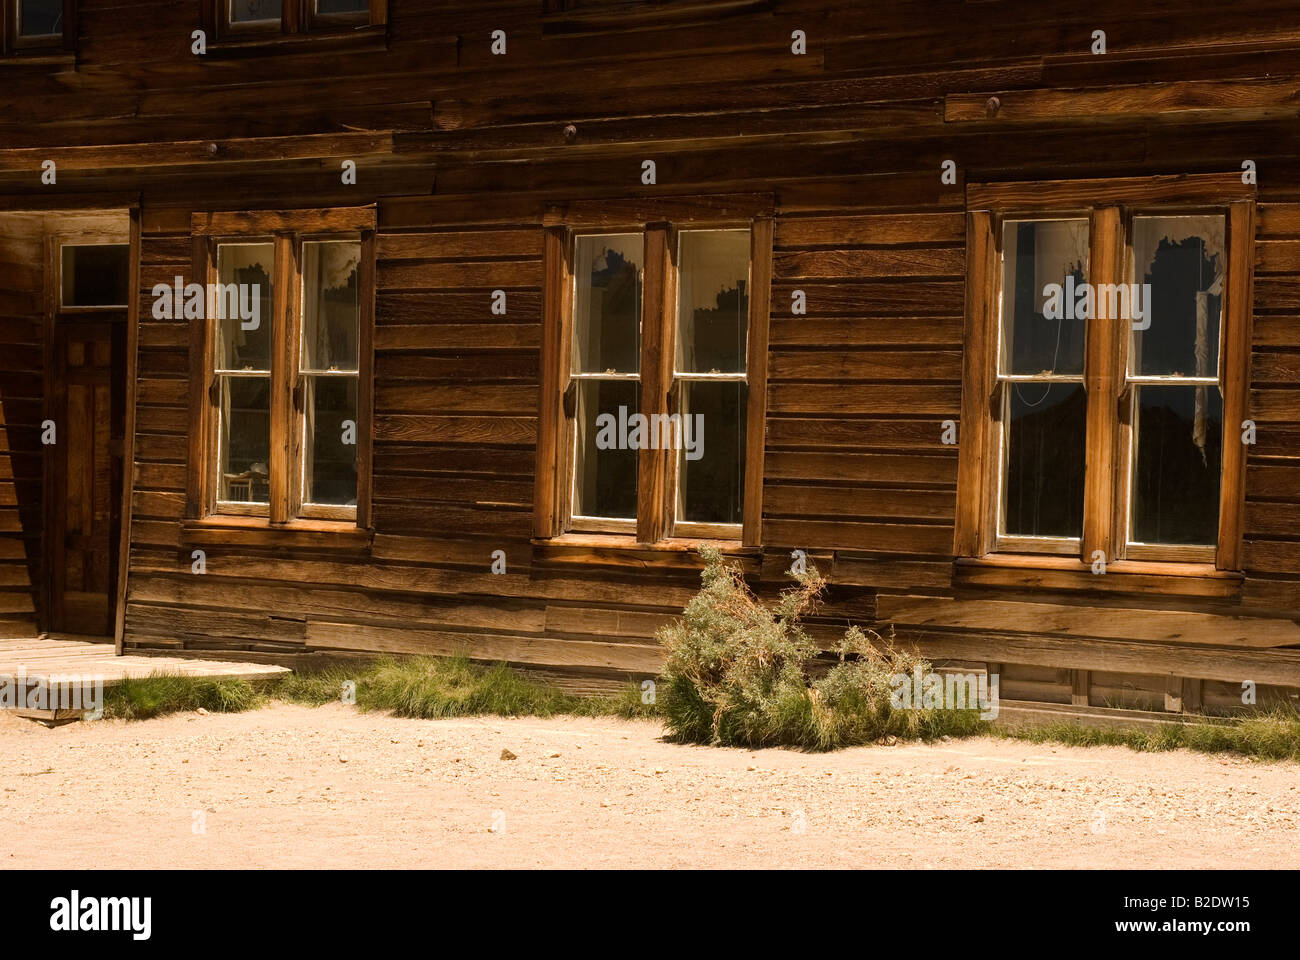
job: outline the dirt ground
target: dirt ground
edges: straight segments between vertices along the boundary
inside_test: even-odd
[[[236,715],[185,714],[144,722],[100,721],[51,729],[0,714],[0,867],[309,867],[666,868],[679,867],[1300,867],[1300,767],[1181,752],[1146,756],[1120,748],[1078,748],[989,739],[860,748],[823,755],[694,747],[663,743],[658,723],[609,719],[473,719],[422,721],[363,714],[340,704],[315,709],[283,705]]]

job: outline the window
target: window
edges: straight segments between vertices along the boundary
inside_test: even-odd
[[[80,308],[127,307],[129,297],[129,244],[100,244],[66,243],[61,246],[60,304],[64,308]]]
[[[1253,190],[1234,176],[1210,176],[1056,184],[972,185],[967,196],[970,207],[967,348],[960,454],[956,556],[1056,557],[1098,572],[1097,560],[1136,572],[1141,562],[1180,562],[1233,571],[1239,564],[1245,449],[1239,437],[1245,419],[1253,229]]]
[[[195,230],[206,237],[196,275],[206,277],[207,335],[202,354],[208,379],[198,419],[204,439],[198,455],[209,467],[192,480],[192,503],[202,504],[202,516],[261,516],[273,523],[296,521],[353,521],[360,526],[368,524],[369,348],[373,309],[373,208],[324,212],[196,215]]]
[[[204,25],[219,38],[252,39],[269,34],[292,35],[337,29],[354,30],[360,27],[379,26],[386,22],[387,0],[203,0]]]
[[[538,536],[548,537],[563,533],[624,535],[646,544],[673,537],[730,539],[758,543],[771,223],[767,216],[715,220],[689,217],[677,208],[674,222],[581,224],[570,212],[566,224],[548,228],[547,346],[543,414],[538,491]],[[599,203],[577,209],[602,210]]]
[[[0,18],[3,22],[3,49],[5,54],[49,52],[50,48],[74,48],[76,37],[75,21],[76,9],[75,0],[3,0],[0,4]]]

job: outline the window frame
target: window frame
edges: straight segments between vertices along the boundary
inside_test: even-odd
[[[772,201],[771,196],[739,195],[716,198],[662,198],[656,201],[584,201],[549,209],[544,221],[544,297],[542,383],[535,504],[534,536],[540,540],[572,535],[615,537],[645,545],[677,539],[732,541],[751,547],[760,543],[767,355],[772,252]],[[742,523],[733,524],[680,521],[675,517],[680,457],[677,450],[640,449],[637,461],[637,516],[634,522],[572,515],[576,434],[576,399],[566,400],[578,378],[571,376],[575,290],[574,255],[577,236],[633,233],[642,235],[644,244],[639,372],[640,412],[649,415],[674,413],[677,300],[678,236],[685,230],[748,230],[750,246],[746,356],[745,463]]]
[[[335,14],[321,14],[316,11],[317,0],[283,0],[280,20],[242,22],[232,21],[230,17],[230,0],[201,0],[203,25],[211,37],[220,41],[253,41],[260,38],[311,35],[323,35],[372,27],[383,27],[387,21],[387,0],[368,0],[369,8],[366,12]]]
[[[566,394],[561,396],[565,419],[564,434],[560,441],[564,449],[565,478],[562,499],[566,530],[578,533],[613,534],[635,534],[639,518],[605,518],[572,513],[576,497],[576,447],[577,441],[576,416],[569,413],[570,402],[576,414],[576,392],[571,401],[567,392],[582,381],[619,382],[635,382],[639,396],[644,389],[645,321],[650,251],[647,230],[644,225],[624,224],[574,229],[567,233],[566,263],[572,263],[579,236],[640,235],[643,244],[642,291],[642,316],[638,321],[638,368],[636,374],[576,373],[572,370],[573,332],[571,322],[564,338],[566,348],[560,363],[568,368],[563,373]],[[576,275],[571,269],[565,279],[565,296],[570,300],[565,315],[571,319],[574,315],[573,305],[576,301]],[[638,456],[638,512],[640,503],[640,465]]]
[[[1219,369],[1225,441],[1238,433],[1248,405],[1255,201],[1255,188],[1235,173],[1084,181],[973,184],[968,187],[966,335],[954,555],[958,563],[985,562],[1000,569],[1043,568],[1089,572],[1099,550],[1111,572],[1213,577],[1240,571],[1246,449],[1243,443],[1223,443],[1216,544],[1204,546],[1144,544],[1130,542],[1135,398],[1128,367],[1132,334],[1127,319],[1090,318],[1086,327],[1083,383],[1087,394],[1083,530],[1076,544],[1025,542],[1038,538],[1001,537],[999,527],[1002,472],[1004,389],[999,376],[1002,224],[1008,220],[1089,217],[1089,284],[1131,283],[1132,224],[1134,216],[1223,215],[1225,226],[1225,273],[1219,345]]]
[[[72,316],[79,314],[90,314],[106,311],[129,310],[130,302],[117,304],[77,305],[63,303],[63,289],[66,277],[66,268],[64,254],[65,249],[72,247],[78,248],[87,247],[107,247],[111,246],[127,248],[127,255],[130,256],[130,244],[112,240],[100,239],[83,240],[66,236],[59,236],[56,250],[58,284],[54,294],[57,310],[61,315]],[[129,289],[125,299],[130,300]]]
[[[71,52],[75,50],[77,35],[77,0],[62,0],[62,30],[58,34],[24,37],[20,35],[20,0],[1,0],[0,5],[0,52],[4,55],[26,55],[37,56],[59,50]]]
[[[997,287],[989,294],[997,300],[991,307],[996,328],[991,335],[995,339],[994,354],[992,417],[996,425],[990,440],[996,453],[994,486],[990,494],[996,499],[992,506],[994,527],[992,552],[1005,553],[1061,555],[1080,551],[1083,537],[1057,537],[1026,535],[1009,535],[1004,532],[1007,458],[1011,425],[1009,415],[1011,383],[1077,383],[1087,391],[1087,346],[1092,334],[1092,320],[1085,325],[1085,360],[1083,372],[1078,375],[1053,374],[1016,375],[1002,372],[1003,344],[1002,302],[1001,298],[1003,273],[1000,255],[1004,239],[1002,228],[1006,222],[1087,220],[1089,232],[1089,267],[1093,252],[1091,248],[1094,224],[1089,210],[1066,211],[1034,214],[1014,212],[996,215],[992,224],[998,253],[995,282]]]
[[[216,317],[207,317],[191,326],[191,370],[201,373],[191,378],[191,435],[187,519],[293,529],[368,530],[371,523],[371,483],[373,400],[373,341],[375,282],[375,207],[323,210],[193,214],[194,283],[217,283],[217,255],[220,244],[274,243],[270,392],[269,502],[263,505],[219,500],[217,474],[220,468],[220,375],[216,366],[219,338]],[[306,375],[302,369],[303,243],[349,241],[360,243],[358,271],[358,348],[356,442],[356,506],[304,503],[306,459]]]

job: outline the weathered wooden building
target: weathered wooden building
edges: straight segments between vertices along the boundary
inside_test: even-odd
[[[1001,665],[1004,697],[1180,710],[1240,702],[1241,683],[1300,688],[1300,3],[1258,0],[1235,5],[916,0],[3,0],[0,104],[0,612],[10,630],[112,635],[127,649],[214,650],[284,662],[323,651],[453,652],[597,680],[654,673],[660,660],[653,633],[697,588],[698,540],[719,541],[768,590],[802,549],[834,583],[818,624],[830,636],[850,622],[894,628],[934,658]],[[635,442],[635,413],[702,425],[691,450]]]

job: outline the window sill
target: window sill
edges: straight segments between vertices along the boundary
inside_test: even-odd
[[[45,65],[76,68],[77,58],[76,53],[65,51],[60,47],[53,49],[46,47],[35,47],[15,50],[0,57],[0,66],[22,66]]]
[[[761,567],[762,547],[744,547],[737,541],[722,541],[703,539],[673,538],[651,544],[639,543],[633,535],[570,533],[553,538],[532,540],[532,560],[538,566],[573,567],[602,566],[631,570],[642,569],[694,572],[703,569],[703,561],[699,554],[700,545],[706,543],[716,546],[725,557],[738,563],[744,573],[758,573]]]
[[[374,52],[387,51],[387,24],[367,24],[353,27],[323,27],[313,31],[286,34],[278,31],[235,33],[208,40],[206,56],[221,58],[254,55],[260,52],[284,52],[288,50],[317,51],[323,49],[345,48],[350,52],[363,52],[368,49]]]
[[[1094,574],[1089,564],[1075,558],[1035,555],[1007,554],[973,558],[958,558],[953,565],[953,586],[1042,590],[1046,591],[1150,594],[1227,599],[1240,597],[1244,578],[1239,572],[1217,570],[1213,563],[1119,560],[1108,564],[1105,574]]]
[[[691,22],[711,22],[728,15],[771,11],[772,0],[690,0],[677,4],[645,4],[633,2],[614,4],[604,7],[590,7],[545,14],[542,19],[543,36],[603,32],[616,30],[661,28],[666,25],[678,25]]]
[[[296,519],[283,524],[272,524],[263,517],[211,516],[203,519],[183,521],[182,540],[185,546],[240,546],[309,549],[369,553],[374,531],[357,527],[354,522],[307,519]]]

